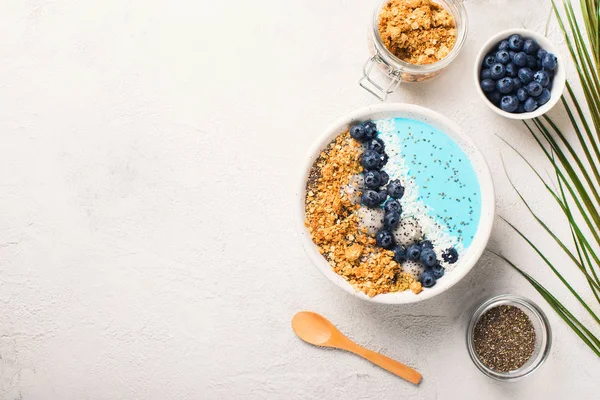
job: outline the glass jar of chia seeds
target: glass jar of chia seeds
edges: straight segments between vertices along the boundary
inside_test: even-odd
[[[394,92],[401,82],[422,82],[433,78],[442,72],[456,57],[460,51],[466,39],[468,22],[466,10],[462,0],[432,0],[443,7],[454,18],[456,33],[456,41],[449,53],[439,61],[428,64],[413,64],[402,60],[393,54],[384,44],[379,32],[379,17],[382,10],[390,0],[378,1],[373,14],[368,40],[368,45],[371,56],[364,65],[362,78],[358,81],[361,86],[384,102],[390,93]]]

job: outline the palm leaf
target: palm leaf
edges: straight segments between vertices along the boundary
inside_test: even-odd
[[[513,182],[507,172],[510,183],[534,219],[552,239],[558,250],[568,257],[572,263],[583,275],[593,296],[596,300],[595,307],[600,306],[600,258],[596,251],[600,246],[600,61],[600,2],[596,0],[580,0],[578,5],[583,24],[577,18],[576,6],[569,0],[552,0],[552,7],[574,64],[583,94],[581,98],[576,97],[570,82],[566,85],[568,97],[562,95],[561,102],[566,112],[574,135],[563,133],[551,117],[536,118],[525,125],[552,167],[558,188],[554,189],[516,148],[508,144],[528,165],[555,201],[569,224],[569,244],[539,216]],[[592,323],[584,324],[553,295],[533,277],[500,253],[493,252],[521,274],[540,294],[564,321],[593,352],[600,357],[600,340],[592,331],[600,329],[600,320],[594,308],[585,301],[591,297],[577,290],[557,269],[549,256],[545,254],[513,223],[506,221],[511,228],[537,253],[547,267],[592,318]]]

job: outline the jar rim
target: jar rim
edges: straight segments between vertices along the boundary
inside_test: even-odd
[[[449,54],[441,60],[434,63],[426,64],[413,64],[402,60],[397,57],[384,45],[380,35],[378,26],[379,22],[379,15],[382,8],[391,0],[381,0],[375,8],[372,21],[372,30],[373,40],[376,52],[383,60],[386,63],[395,69],[402,72],[425,73],[431,73],[442,69],[449,65],[459,53],[466,39],[468,30],[468,17],[462,0],[434,0],[436,3],[441,4],[451,13],[454,19],[457,31],[457,38],[455,43]]]
[[[475,365],[486,375],[492,378],[503,381],[514,381],[529,375],[538,369],[545,361],[548,357],[552,342],[552,334],[549,321],[544,313],[537,305],[527,298],[510,294],[503,294],[489,299],[477,307],[470,320],[467,330],[467,347],[471,358]],[[529,365],[526,364],[519,369],[505,373],[494,370],[486,366],[479,358],[475,351],[473,338],[474,328],[479,319],[483,314],[492,309],[502,305],[510,305],[528,310],[536,319],[540,327],[540,333],[536,328],[536,335],[541,335],[541,343],[539,351],[531,357],[536,359]]]

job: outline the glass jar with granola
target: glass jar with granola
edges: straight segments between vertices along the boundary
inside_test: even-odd
[[[396,89],[401,82],[420,82],[434,78],[453,61],[460,51],[467,35],[467,15],[462,0],[383,0],[378,3],[373,16],[372,25],[369,35],[369,49],[372,56],[365,64],[360,85],[383,101]]]

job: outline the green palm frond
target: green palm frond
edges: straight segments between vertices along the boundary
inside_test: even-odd
[[[592,318],[592,323],[584,324],[553,295],[533,277],[500,253],[492,252],[518,271],[540,294],[557,313],[591,350],[600,357],[600,340],[595,332],[600,331],[600,255],[597,251],[600,247],[600,12],[600,0],[580,0],[579,5],[583,24],[579,24],[576,11],[571,0],[552,0],[552,6],[575,66],[583,94],[583,98],[577,98],[571,84],[567,82],[567,95],[563,95],[561,100],[574,134],[565,134],[550,117],[537,118],[524,124],[554,170],[557,185],[555,189],[518,150],[505,141],[528,165],[557,204],[569,224],[570,243],[562,239],[536,212],[514,184],[507,172],[510,183],[534,219],[552,239],[558,250],[568,257],[585,279],[593,297],[578,291],[555,267],[550,257],[539,249],[536,244],[512,223],[504,220],[540,257],[567,290]],[[592,304],[588,304],[590,298],[596,299]]]

